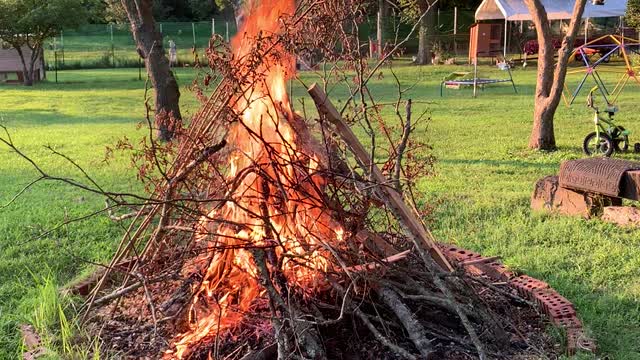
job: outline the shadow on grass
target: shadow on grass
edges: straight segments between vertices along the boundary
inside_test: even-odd
[[[69,91],[88,90],[92,91],[101,90],[131,90],[144,89],[145,78],[141,81],[134,77],[128,78],[116,77],[111,79],[98,77],[93,77],[87,76],[86,80],[76,76],[65,80],[66,75],[60,77],[57,84],[50,74],[50,79],[33,85],[34,86],[25,86],[21,84],[0,84],[0,89],[5,90],[12,90],[23,91],[27,93],[33,91],[39,92],[48,90],[61,91]],[[105,85],[104,88],[99,87],[101,84]]]
[[[19,109],[21,110],[4,110],[1,112],[3,117],[2,124],[12,131],[12,128],[17,129],[24,126],[41,126],[43,127],[53,125],[70,125],[89,124],[93,125],[106,124],[130,124],[134,125],[143,120],[142,116],[138,119],[134,119],[130,117],[109,116],[97,117],[93,114],[89,113],[85,116],[74,116],[67,114],[63,114],[55,110],[47,111]]]
[[[476,159],[456,159],[438,158],[439,163],[454,165],[461,165],[465,166],[472,165],[494,167],[502,167],[506,166],[515,168],[516,169],[544,169],[554,173],[557,172],[558,166],[556,162],[552,162],[513,160]]]

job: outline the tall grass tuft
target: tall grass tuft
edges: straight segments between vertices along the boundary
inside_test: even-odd
[[[42,277],[33,276],[35,287],[35,293],[29,302],[23,304],[26,316],[25,321],[33,326],[41,340],[40,345],[44,352],[43,359],[89,359],[100,360],[100,343],[97,338],[93,338],[83,332],[74,316],[73,299],[69,296],[59,293],[55,279],[50,275]],[[25,343],[21,346],[25,351]]]

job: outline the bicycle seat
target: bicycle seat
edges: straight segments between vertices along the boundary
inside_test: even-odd
[[[618,106],[616,105],[611,104],[607,104],[606,109],[605,107],[605,112],[607,112],[611,114],[614,114],[618,112],[619,110]]]

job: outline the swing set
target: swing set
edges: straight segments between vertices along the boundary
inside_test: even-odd
[[[582,45],[576,48],[570,57],[584,63],[584,68],[567,71],[567,75],[585,73],[573,92],[571,91],[565,82],[564,90],[562,96],[564,101],[567,106],[571,106],[586,83],[588,78],[591,78],[600,93],[608,104],[614,104],[619,96],[624,90],[630,79],[634,79],[640,85],[640,80],[637,76],[640,66],[634,66],[629,58],[629,52],[640,54],[640,42],[636,40],[620,35],[605,35]],[[616,53],[620,55],[624,61],[626,67],[622,70],[608,69],[599,68],[599,64],[608,63],[611,57]],[[617,83],[613,89],[609,90],[600,75],[599,72],[604,72],[620,74]],[[595,54],[600,54],[600,57],[595,61],[592,59]]]

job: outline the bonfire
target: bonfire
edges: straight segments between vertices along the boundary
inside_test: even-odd
[[[366,84],[379,67],[368,69],[357,40],[357,26],[365,12],[364,1],[298,2],[291,0],[248,1],[241,29],[229,45],[214,36],[207,53],[210,69],[194,87],[203,104],[190,123],[177,130],[174,144],[151,143],[137,158],[151,195],[135,214],[110,265],[93,287],[85,308],[88,320],[105,343],[104,351],[125,358],[208,359],[345,359],[510,358],[523,354],[553,353],[552,344],[542,331],[542,319],[529,302],[491,276],[514,276],[498,263],[434,241],[413,199],[412,177],[421,176],[431,160],[412,155],[423,144],[409,136],[422,116],[412,116],[410,101],[398,99],[399,137],[381,118]],[[326,61],[339,60],[355,73],[355,87],[342,110],[336,109],[319,84],[307,88],[315,107],[302,104],[295,112],[287,83],[296,79],[296,60],[320,56]],[[383,132],[388,159],[376,162],[376,141],[367,150],[348,126],[360,122],[367,124],[372,140],[374,126]],[[344,79],[342,74],[335,65],[332,76]],[[406,114],[400,115],[400,104],[406,104]],[[366,95],[374,105],[366,107]]]

